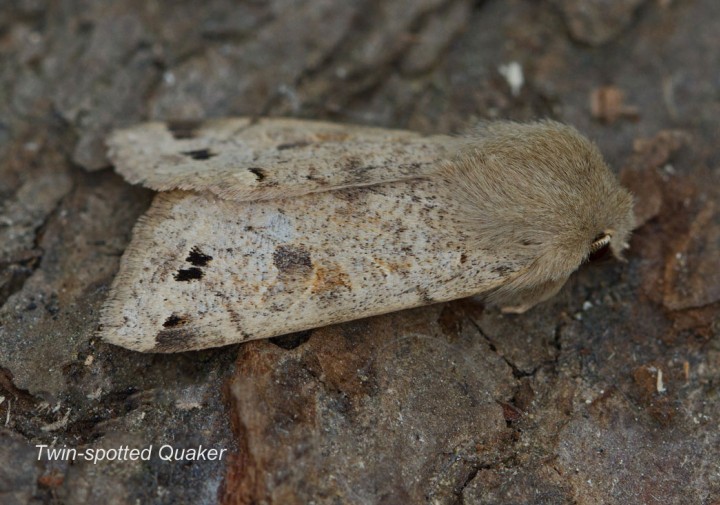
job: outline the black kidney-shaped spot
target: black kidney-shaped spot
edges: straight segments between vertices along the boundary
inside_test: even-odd
[[[206,149],[201,149],[182,152],[182,154],[191,158],[195,160],[206,160],[211,158],[217,156],[217,154],[210,151],[209,149],[205,148]]]
[[[188,320],[186,317],[180,316],[173,314],[167,318],[163,324],[163,327],[168,328],[176,327],[182,325],[187,324]]]
[[[284,150],[305,147],[311,144],[307,141],[298,141],[296,142],[286,143],[280,144],[276,147],[278,151],[279,150]]]
[[[255,175],[257,181],[259,182],[263,181],[266,177],[265,171],[261,168],[253,167],[248,169],[253,175]]]
[[[196,267],[192,267],[188,269],[181,269],[175,274],[174,279],[177,281],[185,281],[198,280],[203,277],[203,273],[201,269]]]
[[[174,120],[167,123],[167,128],[174,138],[178,140],[196,138],[198,130],[202,124],[202,121],[192,120]]]
[[[190,263],[196,267],[206,266],[213,258],[212,256],[202,253],[198,246],[194,246],[191,250],[186,260],[186,261]]]

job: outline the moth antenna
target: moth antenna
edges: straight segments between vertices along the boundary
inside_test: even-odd
[[[601,233],[596,237],[591,245],[590,252],[592,254],[597,252],[611,243],[611,235],[607,233]]]

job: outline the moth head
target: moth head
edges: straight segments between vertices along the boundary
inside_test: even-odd
[[[593,241],[590,246],[589,253],[587,259],[590,261],[601,261],[612,258],[622,261],[626,261],[623,254],[625,250],[629,247],[627,240],[627,235],[629,235],[629,230],[619,232],[613,229],[607,229],[595,236]]]
[[[591,254],[597,253],[603,249],[609,247],[612,241],[612,231],[605,231],[595,237],[594,241],[592,242],[590,250]]]
[[[471,134],[454,159],[442,167],[441,178],[449,196],[459,201],[460,220],[465,224],[469,239],[477,246],[522,267],[500,292],[506,299],[515,293],[524,300],[522,306],[551,297],[583,262],[606,254],[621,258],[634,224],[631,194],[621,186],[606,164],[596,146],[573,128],[551,120],[532,123],[496,122],[484,124]]]
[[[633,210],[633,200],[632,195],[618,184],[614,188],[611,180],[606,183],[610,186],[603,191],[603,197],[607,201],[589,203],[588,210],[590,217],[588,221],[589,230],[595,230],[595,234],[589,245],[585,259],[591,261],[602,260],[613,258],[625,262],[624,253],[629,246],[629,238],[635,224]],[[582,238],[590,236],[591,231]]]

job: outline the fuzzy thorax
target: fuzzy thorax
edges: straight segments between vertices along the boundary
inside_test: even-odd
[[[555,294],[562,286],[572,272],[592,254],[607,246],[618,259],[626,247],[633,224],[632,197],[619,183],[604,161],[597,147],[573,128],[553,121],[542,121],[528,124],[509,122],[487,123],[474,130],[454,158],[442,167],[439,179],[450,197],[458,200],[471,245],[527,265],[506,284],[492,293],[490,299],[515,311],[523,311]]]

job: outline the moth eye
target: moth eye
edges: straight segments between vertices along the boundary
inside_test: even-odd
[[[604,233],[599,233],[594,239],[590,248],[589,261],[595,261],[605,259],[610,257],[610,251],[611,235]]]

